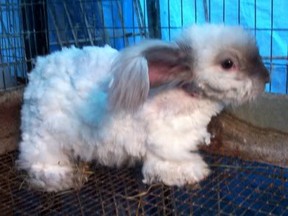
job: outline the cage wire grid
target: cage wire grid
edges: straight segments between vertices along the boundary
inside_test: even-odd
[[[241,25],[253,32],[260,46],[260,51],[263,57],[265,64],[271,73],[271,83],[267,85],[266,91],[284,94],[288,94],[288,66],[287,62],[288,48],[288,20],[285,11],[288,6],[284,1],[272,0],[263,2],[252,0],[245,1],[207,0],[178,0],[167,0],[163,1],[147,0],[64,0],[0,0],[0,6],[0,90],[4,91],[10,88],[27,83],[27,73],[32,70],[36,56],[48,54],[63,47],[74,45],[78,47],[109,44],[118,49],[134,44],[144,38],[161,38],[165,40],[173,39],[182,28],[192,24],[208,22],[215,23],[225,23],[231,25]]]
[[[86,184],[77,191],[68,191],[57,193],[47,193],[28,189],[19,173],[13,165],[18,152],[13,152],[0,157],[0,202],[1,214],[6,215],[125,215],[229,215],[288,215],[288,209],[288,169],[226,157],[204,154],[204,158],[210,165],[212,172],[208,178],[196,185],[188,186],[182,188],[165,186],[161,184],[147,185],[142,184],[141,167],[116,169],[93,165],[91,169],[93,173]]]
[[[168,0],[164,1],[142,0],[69,0],[0,0],[0,91],[5,91],[27,84],[27,74],[32,70],[35,57],[39,55],[45,55],[64,47],[74,45],[78,47],[109,44],[118,49],[134,44],[144,38],[160,38],[168,40],[174,37],[182,27],[194,23],[210,22],[215,23],[239,24],[252,31],[260,42],[266,40],[266,47],[260,47],[267,68],[271,71],[272,79],[266,90],[270,92],[283,93],[288,93],[288,66],[287,62],[288,50],[286,41],[286,48],[279,54],[275,52],[273,35],[280,34],[283,38],[288,32],[288,27],[275,25],[274,15],[277,8],[276,1],[268,1],[270,17],[267,25],[260,25],[258,16],[259,12],[259,1],[234,1],[235,6],[232,10],[235,14],[234,22],[230,20],[231,11],[228,1],[204,0],[182,1]],[[149,186],[143,184],[140,167],[115,169],[93,165],[92,169],[93,173],[86,184],[80,190],[60,193],[45,193],[28,189],[23,182],[23,175],[15,169],[14,164],[18,152],[13,152],[0,156],[0,214],[7,215],[122,215],[227,215],[288,215],[288,200],[287,196],[288,180],[288,173],[287,169],[259,163],[244,161],[233,158],[204,154],[205,159],[210,165],[212,173],[206,180],[197,185],[181,188],[169,187],[159,184]],[[245,2],[252,7],[252,19],[244,19],[242,10]],[[219,15],[213,12],[219,7]],[[184,9],[189,8],[189,17]]]

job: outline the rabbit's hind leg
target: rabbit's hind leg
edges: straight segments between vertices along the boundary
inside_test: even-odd
[[[87,165],[82,164],[78,165],[72,160],[67,153],[59,149],[56,151],[51,149],[45,149],[45,151],[39,151],[39,149],[22,149],[20,153],[19,158],[16,163],[19,168],[25,170],[28,175],[26,179],[30,185],[34,188],[47,191],[60,191],[72,188],[78,188],[87,180],[86,169]],[[25,143],[21,142],[21,147],[25,146]]]

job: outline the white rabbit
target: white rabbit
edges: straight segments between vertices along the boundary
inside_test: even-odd
[[[168,185],[180,186],[200,181],[209,174],[209,168],[197,152],[197,146],[203,143],[210,144],[210,135],[207,131],[207,126],[212,116],[217,115],[226,105],[237,105],[254,98],[262,92],[265,84],[269,79],[269,75],[263,64],[254,38],[240,27],[207,24],[200,26],[196,25],[186,29],[174,42],[164,42],[160,40],[148,40],[119,52],[108,46],[103,47],[67,48],[44,57],[39,57],[34,70],[29,75],[30,81],[25,91],[22,112],[22,140],[20,144],[20,153],[17,165],[28,172],[31,184],[48,191],[57,191],[75,187],[74,159],[79,158],[84,161],[96,160],[101,164],[109,166],[133,165],[137,161],[143,161],[142,171],[145,183],[162,182]]]

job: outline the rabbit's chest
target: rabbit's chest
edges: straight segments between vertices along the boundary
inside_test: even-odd
[[[145,115],[143,111],[143,116],[147,123],[148,143],[168,143],[175,143],[175,145],[180,145],[191,150],[196,149],[197,145],[204,142],[209,142],[210,136],[207,131],[207,126],[211,119],[211,117],[217,114],[222,110],[222,106],[207,99],[195,98],[190,97],[188,101],[186,97],[181,101],[174,101],[166,104],[161,101],[162,109],[159,109],[159,103],[152,103],[144,107]]]
[[[164,127],[169,127],[174,130],[184,131],[193,129],[197,129],[202,128],[207,126],[210,121],[212,116],[216,115],[222,110],[223,106],[217,102],[204,98],[191,96],[182,91],[174,90],[161,95],[160,94],[150,99],[144,106],[141,113],[142,118],[146,120],[149,125],[157,124],[159,128]]]

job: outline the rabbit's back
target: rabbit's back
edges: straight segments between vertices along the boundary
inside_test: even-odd
[[[35,68],[29,75],[29,84],[25,91],[24,100],[39,100],[42,98],[66,94],[67,96],[76,97],[75,93],[82,97],[89,94],[90,90],[110,76],[110,69],[112,61],[117,54],[117,51],[107,46],[103,47],[87,47],[80,49],[73,47],[69,48],[65,48],[61,51],[59,51],[45,57],[38,57]]]
[[[118,52],[108,46],[103,47],[86,47],[82,49],[78,49],[74,47],[66,48],[45,57],[39,57],[34,70],[29,75],[29,83],[24,94],[24,100],[21,119],[22,141],[20,148],[25,151],[29,151],[29,148],[34,148],[37,142],[40,148],[46,148],[46,146],[40,147],[39,141],[34,140],[41,137],[54,140],[49,140],[49,148],[53,148],[58,149],[60,144],[67,146],[67,142],[72,142],[74,151],[84,151],[91,152],[88,145],[84,150],[79,143],[81,142],[85,143],[90,141],[93,134],[92,130],[99,125],[101,121],[106,108],[106,90],[110,81],[111,77],[110,69],[112,61]]]

